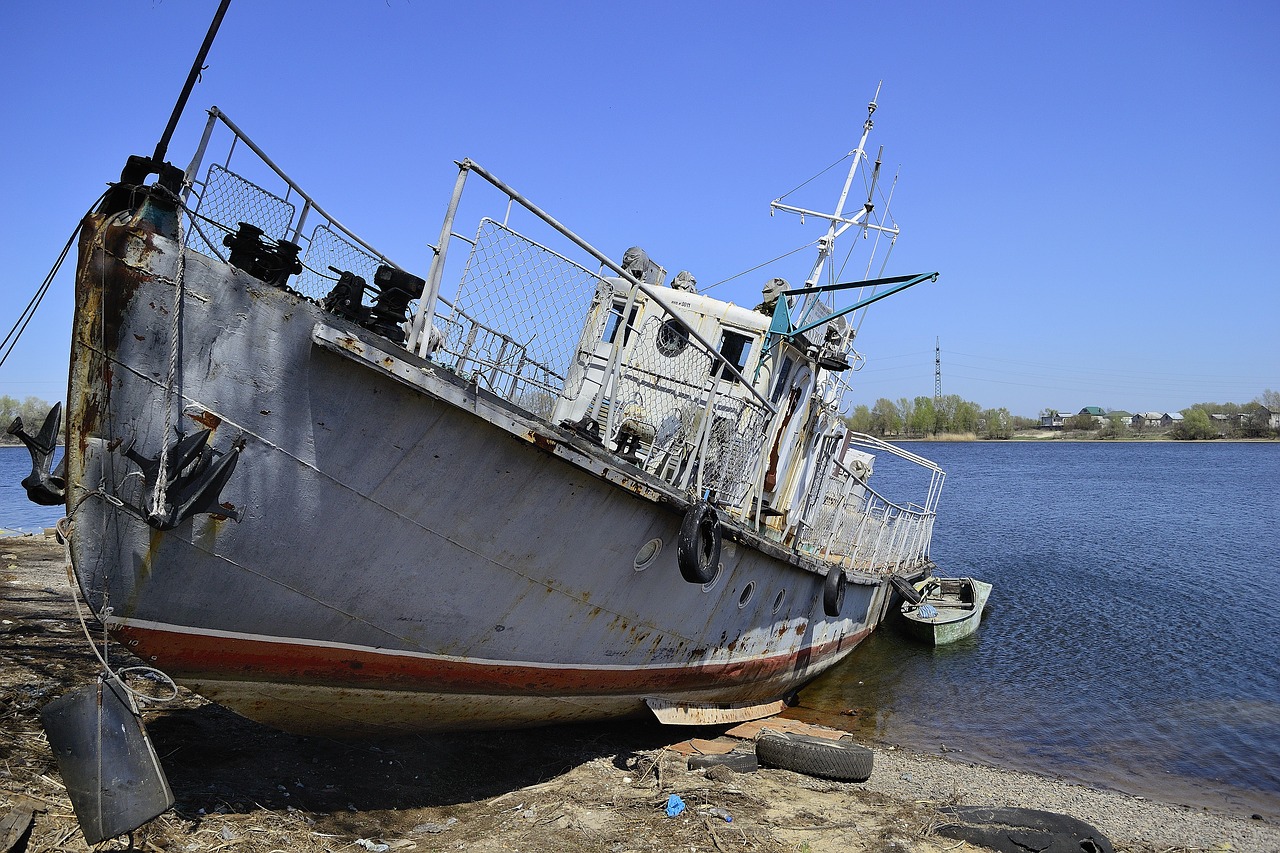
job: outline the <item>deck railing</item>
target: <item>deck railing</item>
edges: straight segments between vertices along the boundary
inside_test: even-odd
[[[840,563],[845,567],[862,570],[883,569],[908,569],[928,562],[933,529],[945,473],[929,460],[865,434],[850,433],[847,447],[860,447],[898,457],[922,468],[930,477],[924,506],[912,503],[901,505],[889,501],[868,485],[864,475],[837,460],[833,461],[825,476],[815,482],[810,493],[817,496],[798,540],[800,549]]]
[[[437,313],[431,322],[443,332],[439,349],[423,349],[430,357],[544,419],[550,419],[558,403],[577,400],[593,372],[590,388],[594,398],[585,409],[603,443],[637,465],[675,485],[700,494],[713,494],[720,505],[739,508],[751,490],[772,410],[744,384],[721,378],[724,357],[697,338],[682,317],[648,298],[640,315],[615,306],[615,298],[634,306],[641,286],[623,277],[594,272],[493,219],[484,218],[470,249],[451,309]],[[601,352],[603,330],[611,315],[615,324],[611,343]]]
[[[587,414],[573,425],[625,459],[691,495],[712,498],[731,515],[804,553],[857,570],[912,567],[927,560],[943,473],[933,463],[869,436],[851,435],[847,445],[893,454],[929,469],[932,476],[924,505],[890,503],[867,484],[861,472],[840,462],[838,432],[823,442],[796,518],[781,530],[762,528],[759,512],[776,410],[653,286],[615,263],[474,162],[464,161],[421,299],[412,303],[406,348],[443,365],[547,422],[561,405],[584,398],[576,409]],[[213,108],[198,150],[186,172],[187,247],[226,261],[223,239],[245,221],[262,229],[268,239],[298,244],[303,270],[289,287],[319,303],[338,280],[334,269],[354,272],[376,295],[375,270],[381,265],[398,266],[327,213],[217,108]],[[507,197],[507,213],[502,219],[482,218],[474,240],[453,232],[454,220],[467,174],[477,174]],[[513,207],[522,209],[587,259],[581,263],[513,229],[508,223]],[[471,246],[452,300],[440,293],[449,246],[456,240]],[[232,134],[224,160],[204,167],[203,158],[218,123]],[[606,342],[603,327],[612,321],[615,329]]]
[[[226,262],[229,255],[222,239],[236,232],[240,222],[256,225],[271,241],[286,241],[299,245],[302,271],[289,286],[313,301],[324,299],[339,279],[333,269],[350,271],[365,281],[371,297],[378,292],[374,274],[380,265],[402,268],[326,212],[280,168],[220,109],[212,107],[197,151],[186,171],[187,247]],[[222,161],[204,165],[205,156],[219,124],[230,134]]]

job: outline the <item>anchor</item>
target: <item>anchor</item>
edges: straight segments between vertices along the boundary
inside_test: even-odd
[[[33,437],[25,431],[22,418],[18,416],[7,429],[8,433],[20,439],[27,448],[32,458],[32,473],[20,482],[26,490],[30,501],[43,506],[53,506],[65,503],[65,456],[55,472],[50,473],[51,458],[56,449],[56,442],[61,423],[62,402],[58,402],[49,411],[42,426],[37,435]]]
[[[219,504],[219,494],[231,476],[238,460],[239,447],[220,455],[207,446],[211,430],[206,429],[187,435],[181,435],[169,446],[162,485],[163,503],[145,514],[147,523],[158,530],[170,530],[198,513],[210,513],[240,520],[237,512]],[[161,473],[160,457],[146,457],[136,451],[131,442],[122,452],[141,469],[148,491],[152,492]]]

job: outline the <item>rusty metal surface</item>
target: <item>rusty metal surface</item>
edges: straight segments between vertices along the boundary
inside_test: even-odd
[[[519,435],[520,415],[480,416],[493,401],[464,391],[457,380],[419,369],[418,388],[395,378],[396,363],[365,364],[315,343],[316,326],[343,327],[313,304],[195,253],[186,257],[179,377],[168,415],[183,433],[211,429],[210,446],[221,452],[240,447],[240,463],[222,495],[239,520],[204,513],[165,533],[149,527],[137,509],[146,503],[144,482],[120,448],[131,445],[153,456],[167,438],[164,381],[169,355],[177,248],[143,227],[89,222],[84,229],[73,347],[68,482],[73,556],[90,603],[142,659],[247,716],[299,731],[385,724],[402,728],[501,727],[644,713],[647,697],[670,703],[764,705],[784,696],[843,658],[885,613],[885,586],[872,577],[854,576],[840,618],[823,615],[820,575],[810,562],[740,532],[726,537],[718,579],[701,587],[681,580],[674,546],[682,509],[670,495],[540,429]],[[637,567],[640,550],[654,538],[667,544],[650,566]]]

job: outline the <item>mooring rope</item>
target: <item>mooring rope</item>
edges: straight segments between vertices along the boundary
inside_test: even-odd
[[[64,517],[56,523],[56,529],[63,544],[66,561],[68,582],[80,625],[92,652],[106,674],[115,679],[128,694],[137,701],[159,703],[168,702],[177,698],[179,691],[175,681],[165,673],[157,668],[145,665],[138,665],[114,669],[107,659],[104,653],[100,652],[89,628],[80,597],[79,584],[77,580],[79,574],[70,547],[70,517]],[[171,695],[160,697],[151,696],[133,689],[126,682],[124,676],[131,672],[150,673],[150,677],[165,684],[171,691]],[[110,640],[104,637],[104,649]]]
[[[163,517],[165,510],[165,489],[168,478],[167,465],[170,447],[169,434],[172,427],[172,404],[177,365],[184,289],[185,257],[185,245],[183,223],[184,206],[179,202],[176,212],[177,220],[177,238],[178,256],[170,332],[170,351],[164,397],[164,428],[162,436],[158,470],[152,496],[152,517]]]

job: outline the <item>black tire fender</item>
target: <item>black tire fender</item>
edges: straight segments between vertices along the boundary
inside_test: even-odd
[[[765,766],[789,770],[820,778],[838,781],[864,782],[871,777],[874,759],[873,751],[848,740],[835,740],[792,734],[765,732],[756,740],[756,754],[759,762]]]
[[[830,568],[823,585],[823,607],[826,615],[834,618],[840,616],[844,601],[847,581],[843,569],[838,566]]]
[[[913,605],[920,604],[923,598],[919,592],[908,582],[900,576],[896,575],[890,575],[889,579],[892,586],[905,601]]]
[[[718,570],[721,548],[721,527],[716,509],[708,501],[700,501],[690,506],[684,517],[677,541],[677,560],[682,576],[690,583],[705,584],[714,579]]]

